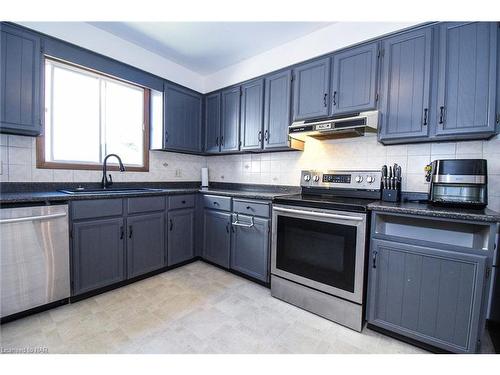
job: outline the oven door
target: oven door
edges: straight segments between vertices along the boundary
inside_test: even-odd
[[[275,275],[348,300],[361,304],[363,296],[363,281],[365,254],[366,214],[308,208],[300,208],[282,205],[274,205],[272,219],[272,242],[271,273]]]

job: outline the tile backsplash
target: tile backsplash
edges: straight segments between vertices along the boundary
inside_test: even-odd
[[[301,169],[378,169],[384,164],[398,163],[403,168],[403,191],[428,192],[429,186],[424,177],[424,166],[434,159],[483,158],[488,159],[489,187],[489,208],[500,211],[500,135],[488,141],[474,141],[384,146],[378,143],[375,135],[370,134],[365,137],[320,141],[311,138],[305,142],[305,151],[275,152],[271,153],[226,155],[205,157],[167,152],[150,151],[150,172],[112,172],[114,181],[200,181],[200,168],[207,166],[209,170],[209,180],[218,182],[278,185],[300,185],[300,173]],[[35,138],[1,134],[0,139],[0,181],[21,182],[82,182],[101,181],[101,171],[59,170],[36,169]]]
[[[210,181],[252,183],[286,185],[300,185],[300,170],[305,169],[379,169],[384,164],[392,165],[396,163],[402,166],[403,176],[403,191],[428,192],[430,186],[425,180],[424,167],[434,159],[483,158],[488,159],[489,185],[489,207],[496,210],[500,210],[500,135],[488,141],[476,141],[437,143],[425,143],[405,145],[384,146],[377,142],[377,136],[371,134],[364,137],[321,141],[311,138],[306,141],[304,151],[280,152],[275,153],[214,156],[207,158],[207,163]]]

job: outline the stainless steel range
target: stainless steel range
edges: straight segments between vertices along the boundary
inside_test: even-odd
[[[302,171],[301,176],[302,193],[275,198],[273,202],[272,227],[271,290],[273,296],[293,304],[358,331],[362,330],[366,250],[368,225],[367,204],[380,198],[381,172],[372,170],[344,171]]]

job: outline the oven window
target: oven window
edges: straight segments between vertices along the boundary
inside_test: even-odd
[[[278,216],[278,224],[276,260],[276,265],[278,269],[343,290],[354,292],[356,240],[356,227],[319,221],[301,219],[283,216]]]

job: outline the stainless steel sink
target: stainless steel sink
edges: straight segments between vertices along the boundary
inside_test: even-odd
[[[101,189],[103,188],[96,189],[92,189],[78,188],[76,189],[62,189],[57,191],[67,194],[75,195],[82,194],[104,195],[115,194],[135,194],[143,192],[160,192],[164,189],[144,188],[113,188]]]

